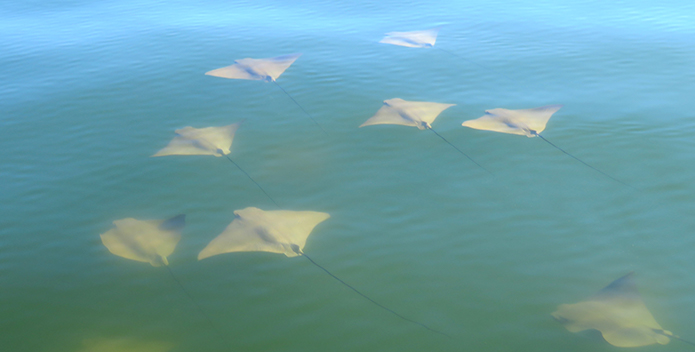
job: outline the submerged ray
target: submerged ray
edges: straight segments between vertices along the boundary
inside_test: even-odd
[[[167,352],[173,349],[175,345],[168,342],[135,340],[128,338],[98,338],[96,339],[87,339],[82,342],[83,347],[79,352]]]
[[[155,267],[165,266],[172,278],[194,304],[202,315],[206,318],[209,324],[215,329],[213,322],[193,298],[169,267],[168,256],[172,254],[181,238],[181,232],[185,225],[185,214],[180,214],[165,220],[139,220],[132,218],[128,218],[114,221],[115,228],[100,235],[103,243],[111,253],[129,259],[142,262],[148,262]]]
[[[248,58],[236,60],[233,65],[228,66],[206,72],[205,75],[231,79],[275,81],[291,65],[303,54],[295,53],[271,58],[257,59]]]
[[[636,347],[649,345],[657,343],[662,345],[669,343],[671,337],[692,344],[669,331],[663,329],[656,321],[644,303],[638,291],[631,272],[613,282],[585,301],[573,304],[563,304],[551,315],[557,320],[563,324],[570,332],[578,332],[591,329],[599,330],[606,342],[618,347]]]
[[[485,130],[511,134],[524,135],[528,137],[536,137],[544,130],[548,121],[553,114],[563,107],[563,105],[550,105],[531,109],[511,110],[499,108],[485,111],[485,115],[477,119],[465,121],[462,125],[468,127],[481,130]]]
[[[253,207],[234,211],[235,218],[220,235],[211,241],[198,255],[199,260],[223,253],[238,252],[260,251],[283,254],[289,257],[303,256],[313,264],[344,285],[364,298],[383,309],[405,320],[419,325],[431,331],[448,336],[423,324],[405,317],[375,301],[345,282],[317,263],[307,255],[303,251],[307,238],[316,226],[330,217],[327,213],[308,211],[292,211],[284,210],[266,211]]]
[[[414,126],[421,130],[429,129],[447,143],[472,162],[484,170],[490,172],[485,168],[434,130],[431,125],[441,112],[457,104],[448,104],[429,102],[408,101],[398,98],[383,101],[384,105],[378,110],[376,114],[363,123],[360,127],[383,124],[391,124],[409,126]]]
[[[248,173],[229,157],[234,137],[237,130],[244,121],[220,127],[209,127],[197,129],[189,126],[174,131],[178,135],[170,142],[168,146],[155,153],[152,157],[175,155],[213,155],[217,157],[224,156],[253,182],[275,205],[279,207],[272,197],[264,190],[262,186],[253,179]]]
[[[277,83],[276,79],[303,54],[295,53],[271,58],[257,59],[248,58],[236,60],[233,65],[228,66],[206,72],[205,75],[231,79],[260,80],[272,82],[290,98],[318,127],[325,133],[321,125],[281,86]]]
[[[430,29],[405,32],[392,32],[386,33],[386,35],[379,43],[391,44],[399,46],[419,48],[431,48],[435,46],[436,39],[441,26]],[[459,59],[464,60],[485,69],[490,70],[492,69],[465,58],[441,47],[436,48],[447,53]]]
[[[438,33],[441,27],[437,27],[432,29],[404,32],[392,32],[386,33],[386,35],[379,43],[391,44],[400,46],[422,48],[434,47]]]
[[[111,253],[125,258],[142,262],[147,262],[156,267],[168,265],[167,257],[173,252],[181,237],[180,232],[185,224],[185,215],[181,214],[166,220],[139,220],[128,218],[114,221],[115,228],[100,235],[103,243]]]
[[[477,119],[469,120],[462,123],[462,126],[469,127],[474,129],[491,131],[510,134],[524,135],[530,138],[534,137],[538,137],[553,147],[588,167],[613,180],[626,186],[633,188],[632,186],[622,181],[587,163],[554,144],[540,134],[545,128],[548,121],[553,114],[563,107],[563,105],[549,105],[541,107],[529,109],[512,110],[500,108],[485,111],[485,115]]]
[[[212,155],[219,157],[232,153],[230,149],[236,132],[240,126],[241,122],[225,126],[200,128],[199,129],[188,126],[181,129],[175,130],[177,136],[164,148],[151,156],[155,157],[174,155]]]

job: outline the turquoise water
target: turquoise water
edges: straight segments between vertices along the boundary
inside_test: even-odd
[[[662,327],[694,340],[695,287],[693,249],[695,100],[692,96],[695,73],[695,5],[687,1],[572,1],[397,2],[263,1],[150,2],[134,1],[31,1],[0,4],[0,204],[0,346],[6,351],[81,351],[86,340],[124,339],[170,343],[175,351],[608,351],[616,348],[569,332],[549,316],[559,304],[578,302],[631,270],[647,305]],[[230,253],[197,262],[197,253],[233,220],[233,211],[251,206],[272,210],[273,204],[226,159],[204,156],[149,158],[170,141],[176,128],[226,125],[244,119],[230,154],[285,209],[322,211],[332,215],[311,234],[304,251],[319,263],[372,298],[404,315],[453,336],[450,340],[386,313],[344,287],[305,260],[271,253]],[[183,238],[169,259],[171,269],[214,324],[214,329],[164,269],[114,256],[102,245],[99,235],[112,228],[112,221],[123,218],[162,219],[181,213],[188,215]],[[460,124],[493,108],[521,109],[563,103],[542,135],[571,153],[637,189],[616,183],[545,144],[541,139],[466,129]],[[458,104],[439,115],[432,127],[491,172],[482,171],[430,132],[402,126],[357,127],[377,111],[384,100],[393,98]],[[264,58],[297,52],[304,54],[277,80],[327,131],[326,135],[274,84],[209,77],[202,73],[247,57]],[[435,48],[419,49],[377,44],[385,32],[427,29],[442,25]],[[676,340],[668,345],[643,347],[641,351],[684,350],[686,346]]]

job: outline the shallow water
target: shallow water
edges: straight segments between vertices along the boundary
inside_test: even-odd
[[[83,1],[33,1],[0,5],[0,149],[0,332],[0,346],[9,351],[79,351],[86,339],[124,338],[172,343],[175,351],[461,351],[607,351],[615,348],[567,331],[549,316],[559,304],[580,301],[631,270],[647,305],[664,328],[694,340],[695,283],[692,253],[695,108],[691,87],[695,77],[695,5],[688,1],[553,2],[549,1],[399,2],[262,1],[148,2],[132,0],[94,3]],[[329,212],[332,217],[314,230],[304,249],[313,259],[366,294],[402,314],[453,336],[449,340],[380,310],[302,259],[267,253],[232,253],[197,262],[197,253],[232,221],[234,210],[252,206],[272,210],[273,204],[226,159],[210,157],[148,157],[167,144],[176,128],[227,125],[244,119],[230,155],[285,209]],[[164,269],[113,256],[98,238],[121,218],[162,219],[180,213],[188,215],[182,240],[169,260],[171,269],[216,326],[214,330]],[[564,103],[542,135],[577,157],[636,188],[623,186],[575,161],[540,140],[463,128],[460,124],[496,107],[517,109]],[[458,104],[440,114],[432,127],[493,173],[487,174],[428,131],[401,126],[357,127],[380,108],[383,100],[392,98]],[[304,53],[277,81],[328,131],[326,135],[274,84],[209,77],[202,73],[245,57],[263,58],[296,52]],[[427,29],[442,25],[435,49],[417,49],[378,44],[385,32]],[[684,349],[676,340],[671,345],[644,347],[644,351]]]

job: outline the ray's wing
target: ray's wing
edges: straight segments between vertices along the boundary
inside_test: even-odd
[[[254,73],[249,65],[249,64],[254,62],[248,60],[255,60],[253,59],[243,59],[239,60],[236,60],[234,64],[232,65],[216,69],[206,72],[205,75],[231,79],[257,80],[261,80],[265,79],[265,78]]]
[[[111,253],[125,258],[142,262],[147,262],[155,266],[168,265],[167,258],[174,250],[181,237],[179,229],[163,229],[159,227],[166,222],[162,220],[150,220],[144,221],[131,218],[121,219],[113,222],[116,227],[100,235],[103,243]],[[182,214],[169,220],[183,221]]]
[[[284,242],[297,245],[300,251],[304,248],[307,238],[316,226],[330,217],[330,215],[326,213],[310,211],[295,211],[280,210],[276,211],[268,211],[264,213],[265,220],[281,237]]]
[[[419,31],[403,32],[389,32],[379,43],[383,43],[409,47],[434,47],[438,33],[441,27],[431,29]]]
[[[462,125],[474,129],[491,131],[503,133],[522,135],[528,135],[524,131],[512,122],[511,117],[510,110],[498,108],[497,109],[487,110],[485,111],[485,115],[477,119],[469,120],[462,123]]]
[[[236,218],[226,227],[224,231],[209,243],[198,255],[198,261],[212,256],[225,253],[238,252],[263,251],[274,253],[285,253],[286,249],[270,234],[263,224],[256,221],[238,216],[238,211],[235,212]]]
[[[656,343],[665,344],[671,340],[667,337],[653,330],[663,330],[645,306],[629,273],[612,283],[587,300],[573,304],[564,304],[559,306],[557,311],[553,313],[554,317],[565,324],[566,328],[573,333],[589,329],[599,330],[606,341],[614,346],[623,347],[635,347],[648,345]]]
[[[548,121],[553,114],[563,107],[563,105],[550,105],[531,109],[509,110],[512,120],[526,126],[537,133],[541,133],[545,128]]]
[[[144,249],[141,248],[137,236],[138,231],[150,231],[152,226],[149,223],[141,224],[140,221],[132,218],[125,218],[127,219],[117,220],[112,223],[117,227],[110,230],[105,233],[100,235],[102,242],[111,253],[125,258],[142,262],[150,262],[150,258]]]
[[[248,58],[236,60],[234,64],[229,66],[209,71],[205,73],[207,75],[232,79],[261,80],[266,80],[275,81],[302,53],[295,53],[271,58],[259,59]]]
[[[185,215],[181,214],[169,219],[163,221],[159,220],[155,221],[157,225],[157,231],[143,239],[146,247],[152,248],[155,253],[163,258],[164,262],[168,266],[167,257],[172,254],[181,238],[181,234],[180,232],[185,223]]]
[[[418,127],[420,129],[424,129],[435,120],[438,115],[444,110],[456,104],[446,104],[427,102],[420,102],[408,101],[398,98],[388,100],[384,101],[384,106],[372,117],[359,126],[360,127],[371,125],[384,124],[392,124]]]
[[[205,145],[209,145],[211,149],[215,148],[213,155],[218,156],[226,155],[230,153],[230,150],[235,134],[241,123],[237,123],[219,127],[210,127],[199,129],[195,134],[198,140],[205,140]]]
[[[446,104],[430,102],[422,102],[404,101],[400,108],[404,111],[406,115],[411,116],[413,120],[426,122],[428,124],[432,124],[442,111],[457,104]]]
[[[235,211],[235,220],[216,238],[211,241],[199,254],[198,260],[222,253],[249,251],[261,251],[284,254],[289,257],[299,255],[292,249],[292,245],[296,245],[301,251],[311,230],[319,223],[328,218],[329,214],[314,212],[272,211],[264,211],[257,208],[251,207]]]
[[[265,75],[266,76],[272,78],[273,81],[280,77],[280,75],[302,55],[301,53],[295,53],[297,54],[292,54],[280,56],[272,58],[258,60],[254,65],[254,70]]]
[[[410,126],[417,126],[417,123],[403,116],[398,109],[388,105],[385,101],[383,106],[378,110],[376,114],[367,120],[362,124],[358,127],[370,126],[368,125],[390,124]]]
[[[211,127],[196,129],[189,126],[175,131],[177,135],[167,146],[156,153],[153,157],[172,155],[208,155],[221,156],[229,154],[235,133],[241,123],[237,123],[219,127]]]
[[[203,137],[199,132],[200,130],[188,126],[184,128],[176,130],[175,132],[177,136],[173,138],[167,146],[151,156],[154,157],[174,155],[215,155],[219,154],[216,149],[204,139],[199,139]]]

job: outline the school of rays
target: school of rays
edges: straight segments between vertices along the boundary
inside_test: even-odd
[[[152,157],[208,155],[226,158],[245,174],[249,186],[253,183],[272,201],[277,209],[264,210],[251,206],[229,212],[230,224],[201,250],[196,259],[201,260],[228,253],[257,251],[283,254],[288,257],[304,257],[317,267],[371,303],[410,323],[417,324],[430,331],[449,336],[438,329],[453,331],[454,327],[439,327],[435,329],[407,317],[367,296],[317,263],[303,251],[310,236],[319,225],[332,217],[327,213],[314,210],[289,210],[280,206],[251,175],[242,169],[231,157],[233,140],[242,123],[232,121],[226,126],[187,126],[174,131],[175,135],[168,145],[154,153]],[[647,308],[637,290],[632,272],[613,282],[586,300],[571,304],[562,304],[550,315],[572,332],[597,330],[608,344],[620,347],[636,347],[654,344],[667,344],[672,338],[690,343],[660,326]],[[175,250],[184,230],[186,217],[181,214],[165,219],[156,220],[128,218],[113,221],[114,227],[100,235],[104,246],[112,253],[123,258],[150,264],[155,267],[166,266],[175,281],[179,281],[169,267],[169,257]],[[531,138],[537,137],[586,166],[614,181],[631,186],[588,164],[549,141],[541,135],[551,117],[564,106],[555,104],[521,109],[494,108],[484,111],[484,116],[462,122],[462,126],[477,130],[519,135]],[[380,97],[384,105],[359,126],[396,125],[415,127],[420,130],[430,130],[481,169],[490,172],[466,153],[443,137],[432,128],[435,120],[443,111],[457,105],[453,103],[410,101],[399,98]],[[325,133],[319,122],[276,81],[303,55],[295,53],[269,58],[245,58],[234,61],[232,65],[208,71],[205,75],[229,79],[256,80],[274,83]],[[166,351],[174,347],[168,342],[145,342],[116,338],[84,341],[85,350],[132,351]],[[441,27],[431,29],[406,32],[390,32],[379,42],[411,48],[434,48]],[[203,310],[198,306],[201,313],[214,325]],[[331,235],[319,230],[321,236]]]

